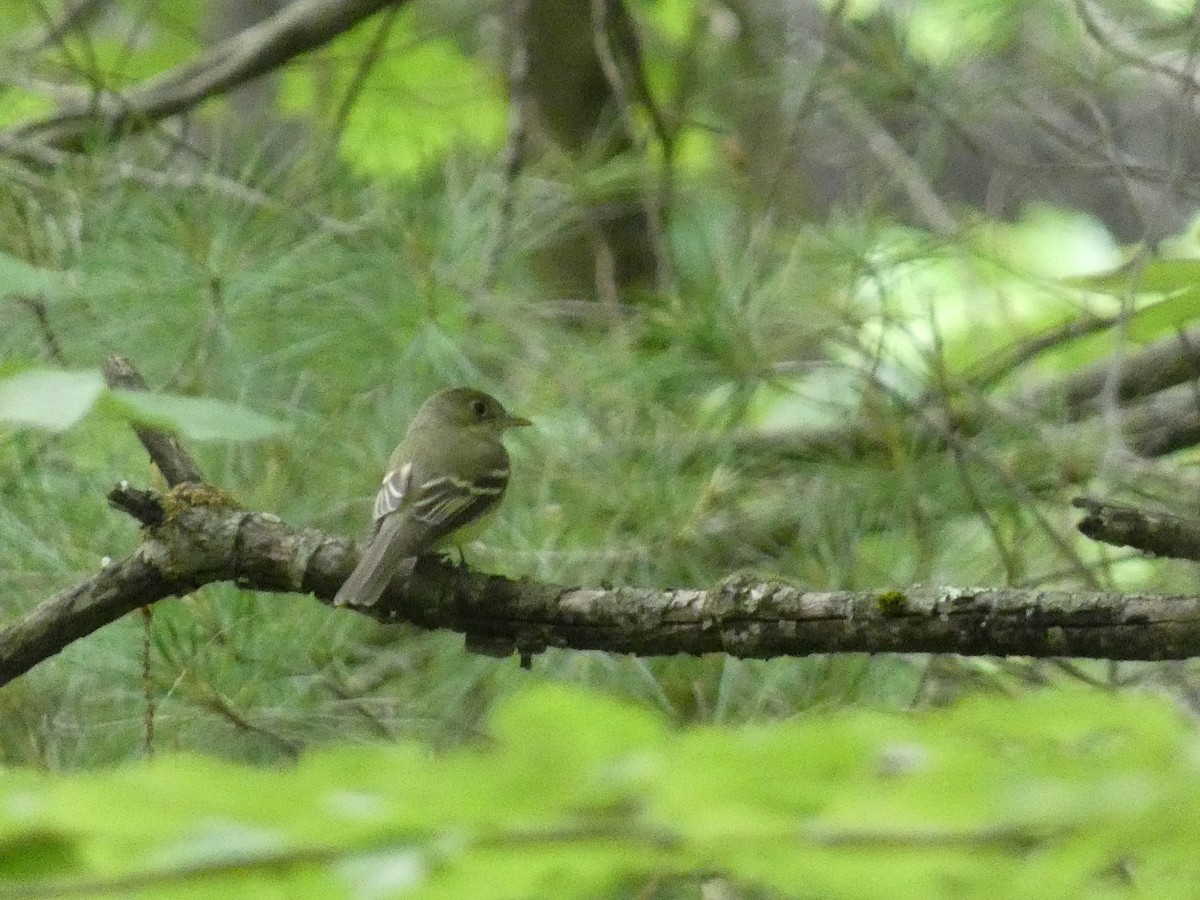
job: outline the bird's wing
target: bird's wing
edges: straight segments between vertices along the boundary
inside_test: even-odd
[[[440,476],[424,482],[412,495],[410,516],[416,521],[424,523],[440,537],[450,533],[483,514],[501,499],[506,489],[509,473],[506,467],[490,470],[470,480],[448,475]]]
[[[443,538],[485,514],[501,500],[507,486],[509,470],[503,448],[477,478],[468,480],[449,475],[430,475],[409,463],[387,474],[376,497],[374,509],[375,530],[354,572],[338,592],[335,604],[353,603],[362,607],[375,603],[404,560],[431,550]]]
[[[373,516],[377,533],[384,518],[405,507],[411,519],[429,527],[432,542],[480,516],[503,497],[509,477],[509,469],[506,461],[500,461],[497,465],[471,480],[449,475],[441,475],[422,479],[419,471],[415,479],[412,463],[386,474],[376,496]]]
[[[412,478],[412,466],[411,462],[386,474],[376,497],[374,505],[373,518],[377,529],[381,519],[385,516],[394,511],[400,506],[409,490]]]

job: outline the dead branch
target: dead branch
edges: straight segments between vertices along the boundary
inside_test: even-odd
[[[407,579],[398,579],[375,607],[358,611],[384,621],[404,620],[422,627],[454,629],[483,644],[515,646],[524,656],[551,647],[652,655],[723,653],[748,659],[844,652],[942,653],[1156,660],[1200,656],[1200,596],[1164,596],[994,588],[919,587],[868,591],[813,591],[794,585],[739,575],[711,588],[676,589],[566,587],[479,573],[427,556]],[[137,608],[168,597],[183,596],[205,584],[228,581],[253,591],[312,594],[329,603],[358,558],[350,540],[287,525],[271,515],[239,509],[215,488],[185,484],[162,498],[121,485],[113,491],[112,502],[144,519],[146,537],[136,553],[49,600],[0,631],[0,684],[9,682],[77,640]]]
[[[709,588],[661,589],[567,587],[476,572],[425,556],[412,571],[397,578],[377,605],[357,611],[385,622],[404,620],[429,629],[445,628],[464,633],[469,648],[516,648],[523,660],[548,647],[653,655],[725,653],[746,659],[842,652],[949,653],[972,655],[1162,660],[1200,656],[1200,596],[1123,595],[1109,592],[915,586],[867,591],[814,591],[795,585],[740,575]],[[245,510],[218,488],[196,483],[200,471],[179,442],[153,430],[138,431],[153,460],[175,486],[166,496],[120,484],[109,494],[109,502],[143,524],[143,540],[135,553],[52,598],[0,630],[0,684],[5,684],[79,639],[138,608],[221,581],[263,592],[311,594],[328,604],[358,560],[353,542],[312,529],[293,528],[270,514]],[[1082,498],[1075,503],[1088,512],[1079,529],[1092,538],[1160,554],[1200,560],[1200,523]],[[131,386],[144,384],[129,361],[113,356],[106,367],[110,383]]]
[[[1117,546],[1126,546],[1158,556],[1200,561],[1200,522],[1182,519],[1167,513],[1108,503],[1088,498],[1075,498],[1073,505],[1086,511],[1087,515],[1077,526],[1080,532],[1092,539]]]
[[[134,430],[146,451],[169,485],[173,487],[186,482],[203,482],[203,476],[199,467],[189,453],[175,437],[165,432],[149,428],[134,426]],[[109,387],[136,391],[146,391],[146,385],[141,375],[127,358],[117,355],[110,355],[106,361],[104,369],[105,378]]]

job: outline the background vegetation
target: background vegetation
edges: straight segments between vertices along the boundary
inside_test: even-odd
[[[0,158],[0,373],[95,369],[111,351],[139,365],[152,385],[175,394],[221,398],[287,423],[276,437],[191,443],[211,482],[294,523],[359,534],[385,458],[421,399],[446,384],[471,383],[493,392],[538,426],[512,440],[515,474],[502,517],[468,554],[473,567],[568,584],[709,585],[740,568],[825,589],[920,582],[1192,592],[1192,566],[1096,547],[1074,533],[1069,498],[1088,491],[1194,507],[1193,449],[1181,440],[1150,451],[1126,427],[1114,376],[1081,413],[1066,388],[1090,365],[1118,372],[1120,361],[1156,339],[1187,341],[1199,299],[1192,214],[1196,19],[1188,5],[942,1],[909,4],[609,3],[607,33],[581,4],[589,35],[607,34],[622,71],[592,117],[555,115],[546,80],[568,79],[580,60],[545,63],[546,4],[534,2],[515,32],[511,9],[444,0],[384,12],[233,98],[222,97],[114,143],[99,134],[53,166]],[[147,696],[153,699],[154,751],[279,764],[334,743],[405,748],[304,755],[297,777],[396,768],[406,779],[477,779],[500,807],[540,788],[452,766],[528,770],[576,758],[610,732],[570,712],[635,721],[672,775],[586,799],[632,828],[626,802],[646,802],[657,811],[638,828],[713,816],[714,831],[597,852],[579,891],[690,897],[707,875],[729,875],[722,889],[875,896],[853,873],[881,865],[874,848],[824,849],[794,872],[719,856],[725,832],[758,833],[771,800],[758,793],[811,778],[817,795],[778,801],[789,815],[843,810],[826,822],[868,821],[875,765],[888,746],[955,755],[955,778],[921,782],[904,813],[881,823],[957,822],[974,836],[911,856],[886,839],[914,897],[986,892],[996,871],[979,860],[1008,859],[1004,884],[1184,896],[1177,842],[1192,837],[1194,664],[839,656],[739,662],[725,658],[639,659],[550,650],[522,672],[515,662],[465,654],[460,637],[384,626],[304,599],[212,586],[100,631],[0,691],[0,751],[15,793],[49,791],[65,805],[0,826],[0,863],[118,877],[145,861],[90,842],[62,810],[101,809],[106,794],[245,778],[245,797],[276,791],[275,776],[184,757],[122,782],[34,773],[85,772],[146,754]],[[103,404],[65,430],[0,423],[0,615],[11,619],[137,543],[103,497],[116,479],[152,482],[126,418]],[[121,90],[192,57],[226,30],[230,8],[193,2],[83,3],[81,26],[44,42],[63,10],[38,0],[2,0],[0,138],[71,99],[72,91]],[[1151,785],[1141,811],[1103,831],[1092,815]],[[435,840],[454,811],[397,826],[405,841]],[[514,100],[504,85],[513,45],[523,45],[532,64]],[[494,708],[540,713],[510,730],[493,757]],[[745,775],[746,808],[701,803]],[[1048,793],[996,815],[1024,776]],[[1187,799],[1158,819],[1162,785],[1182,779]],[[973,692],[991,696],[927,719],[900,711],[943,706]],[[442,773],[413,747],[459,748]],[[654,791],[696,792],[696,808],[672,807]],[[544,688],[572,682],[631,705]],[[1178,701],[1165,704],[1124,695],[1149,684]],[[530,813],[533,825],[560,826],[553,802]],[[1056,881],[1029,859],[1048,840]],[[790,750],[752,757],[755,734]],[[496,896],[544,891],[542,874]],[[1009,707],[1010,698],[1053,685],[1048,697]],[[639,743],[623,734],[604,766]],[[576,848],[561,849],[564,870],[582,864]],[[511,122],[526,134],[518,168]]]

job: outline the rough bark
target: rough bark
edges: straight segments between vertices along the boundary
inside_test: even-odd
[[[998,588],[917,587],[868,591],[819,591],[742,575],[708,588],[675,589],[570,587],[478,573],[432,557],[422,559],[410,577],[397,579],[377,605],[357,611],[384,621],[405,620],[422,627],[455,629],[480,644],[513,646],[525,656],[550,646],[649,655],[724,653],[749,659],[840,652],[942,653],[1159,660],[1200,656],[1200,597],[1059,592]],[[216,488],[184,484],[162,497],[121,485],[109,496],[113,503],[146,523],[144,542],[134,554],[42,604],[0,632],[0,683],[7,683],[71,643],[140,606],[187,593],[206,583],[229,581],[257,591],[312,594],[328,604],[358,559],[352,542],[314,530],[291,527],[270,514],[241,510]]]
[[[437,557],[426,557],[396,579],[377,604],[356,611],[383,621],[405,620],[422,627],[451,629],[465,634],[469,649],[518,651],[523,659],[548,647],[655,655],[721,653],[748,658],[843,652],[943,653],[1160,660],[1200,656],[1200,596],[1165,596],[991,588],[910,587],[863,591],[817,591],[740,574],[707,589],[585,588],[508,579],[452,565]],[[143,524],[143,540],[135,553],[52,598],[0,630],[0,686],[76,641],[139,607],[223,580],[257,591],[310,594],[329,604],[358,560],[353,542],[315,530],[293,528],[269,513],[246,511],[220,489],[195,482],[201,472],[178,441],[152,429],[138,430],[145,448],[173,487],[165,496],[119,483],[108,501]],[[1074,504],[1087,512],[1079,530],[1094,539],[1163,555],[1200,560],[1200,523],[1081,497]],[[145,384],[128,359],[111,357],[105,369],[110,383],[140,389]]]
[[[1119,546],[1127,546],[1157,556],[1200,561],[1200,522],[1178,518],[1167,513],[1108,503],[1088,498],[1076,498],[1073,505],[1086,511],[1088,515],[1077,525],[1081,533],[1095,540]]]

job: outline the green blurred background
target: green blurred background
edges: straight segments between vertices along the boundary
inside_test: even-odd
[[[188,441],[209,480],[252,508],[334,533],[361,535],[385,458],[425,396],[450,384],[478,385],[536,424],[510,441],[515,471],[501,517],[467,553],[473,567],[562,584],[709,587],[738,570],[827,590],[936,584],[1193,593],[1194,566],[1099,546],[1076,534],[1070,498],[1086,493],[1191,511],[1200,500],[1185,375],[1172,396],[1117,397],[1112,385],[1076,404],[1070,390],[1087,371],[1110,371],[1156,341],[1172,341],[1192,374],[1191,324],[1200,312],[1196,222],[1197,127],[1188,65],[1198,27],[1190,4],[981,2],[977,0],[776,4],[767,0],[541,0],[512,4],[419,0],[385,11],[251,84],[116,139],[99,128],[70,148],[54,144],[37,123],[60,106],[135,88],[275,11],[270,2],[0,2],[0,379],[43,369],[96,370],[110,352],[130,356],[157,390],[220,399],[286,423],[269,439]],[[414,740],[434,749],[478,745],[496,703],[543,682],[571,682],[657,712],[671,725],[764,723],[861,707],[897,712],[952,704],[967,693],[1009,698],[1078,682],[1103,699],[1143,687],[1166,693],[1189,722],[1200,697],[1195,665],[848,655],[757,662],[714,657],[649,659],[550,649],[531,668],[465,653],[461,636],[379,624],[301,596],[262,595],[215,584],[104,628],[0,690],[0,760],[37,769],[77,772],[142,758],[151,696],[155,752],[190,751],[252,764],[290,761],[312,747]],[[70,427],[30,428],[0,402],[0,616],[9,621],[137,545],[136,527],[104,502],[113,482],[155,483],[125,416],[103,403]],[[1087,705],[1068,692],[1054,717]],[[677,896],[671,879],[643,896]]]

